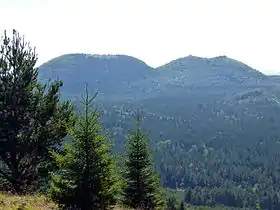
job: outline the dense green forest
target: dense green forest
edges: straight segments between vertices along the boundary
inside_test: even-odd
[[[160,184],[160,180],[156,171],[154,165],[145,135],[141,130],[140,114],[136,113],[136,132],[130,131],[126,145],[125,160],[121,162],[111,151],[111,143],[100,122],[100,113],[91,107],[96,96],[90,97],[86,84],[85,95],[81,96],[81,109],[77,109],[68,101],[60,102],[59,92],[62,82],[58,80],[51,82],[46,86],[37,82],[38,70],[35,66],[37,59],[36,53],[14,29],[13,34],[10,38],[5,31],[1,41],[0,74],[0,114],[1,118],[0,131],[0,190],[4,192],[25,195],[35,193],[44,193],[56,203],[60,209],[79,209],[84,210],[103,209],[113,209],[118,205],[135,209],[158,209],[169,208],[165,202],[167,198]],[[66,137],[69,142],[64,142]]]
[[[280,209],[280,168],[279,155],[280,147],[279,136],[280,109],[278,76],[267,76],[236,60],[223,56],[208,59],[191,56],[181,58],[154,69],[137,59],[126,55],[103,55],[69,54],[54,59],[37,68],[35,66],[37,59],[35,52],[22,40],[18,33],[14,32],[13,37],[3,36],[0,52],[0,168],[1,190],[23,194],[38,191],[49,195],[64,208],[76,207],[82,209],[106,209],[119,202],[134,208],[141,207],[145,209],[185,209],[184,205],[252,209]],[[142,111],[141,130],[139,116],[138,109]],[[96,97],[89,98],[89,93],[97,93]],[[89,109],[93,101],[95,109]],[[81,97],[85,92],[86,83],[86,95]]]
[[[157,168],[161,175],[161,180],[164,187],[181,191],[186,191],[186,203],[211,206],[220,205],[255,208],[258,203],[262,209],[279,209],[279,126],[279,89],[278,76],[267,76],[244,64],[224,56],[209,59],[190,56],[173,61],[163,66],[153,69],[137,59],[123,55],[102,55],[71,54],[59,57],[44,64],[40,67],[40,78],[43,82],[48,78],[61,78],[64,82],[62,92],[66,99],[77,97],[84,81],[89,81],[89,88],[99,91],[98,108],[103,111],[103,123],[114,138],[114,150],[121,153],[124,148],[123,138],[133,124],[131,116],[136,108],[142,107],[144,118],[143,126],[153,140],[150,143]]]

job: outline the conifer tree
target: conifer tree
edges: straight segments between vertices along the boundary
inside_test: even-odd
[[[192,194],[191,189],[186,189],[185,192],[184,201],[187,203],[191,203],[192,198]]]
[[[126,146],[126,151],[127,159],[125,162],[125,167],[126,171],[125,174],[126,186],[124,190],[124,204],[128,206],[133,208],[148,209],[162,209],[164,205],[163,195],[163,191],[160,185],[160,180],[154,169],[150,150],[149,149],[147,139],[144,133],[141,131],[140,126],[141,119],[140,116],[139,111],[137,111],[136,120],[136,131],[132,132],[128,135],[128,140]]]
[[[99,114],[97,110],[90,110],[90,106],[95,97],[90,98],[86,89],[86,94],[82,101],[85,110],[76,119],[76,123],[74,127],[69,129],[69,134],[73,137],[73,141],[65,146],[64,154],[54,153],[54,155],[59,167],[60,167],[58,173],[54,174],[50,189],[51,197],[60,204],[62,208],[67,209],[95,210],[102,209],[109,209],[114,205],[115,205],[119,195],[121,180],[118,176],[119,172],[113,155],[110,155],[110,144],[108,144],[106,135],[101,133],[101,126],[99,122]]]
[[[38,169],[51,160],[49,151],[56,149],[66,135],[66,126],[70,121],[72,110],[70,103],[66,102],[62,104],[59,103],[59,91],[62,84],[60,81],[55,81],[48,85],[41,85],[37,82],[38,70],[35,66],[37,59],[37,55],[34,50],[14,29],[12,37],[8,37],[6,31],[1,39],[0,48],[0,178],[3,182],[0,190],[5,190],[14,191],[18,193],[24,193],[34,188],[40,174]]]
[[[169,197],[171,198],[167,198],[167,203],[166,210],[177,210],[176,206],[177,202],[176,198],[173,196]]]
[[[180,205],[179,210],[185,210],[185,206],[183,201],[181,201]]]

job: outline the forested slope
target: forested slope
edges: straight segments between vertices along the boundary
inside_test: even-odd
[[[201,58],[193,56],[178,59],[155,69],[150,67],[143,62],[133,57],[121,55],[110,56],[106,55],[101,56],[80,54],[63,55],[44,64],[40,68],[40,76],[41,81],[58,78],[64,82],[62,97],[74,99],[83,91],[84,83],[88,83],[91,92],[100,91],[95,104],[104,112],[103,119],[104,126],[110,131],[115,142],[115,151],[123,151],[124,137],[127,131],[132,127],[131,116],[136,109],[142,107],[145,117],[144,126],[149,132],[153,140],[150,144],[165,187],[186,189],[186,201],[199,205],[208,205],[221,204],[241,207],[246,206],[255,207],[256,203],[260,203],[264,208],[273,209],[279,208],[280,172],[280,161],[279,156],[280,146],[279,137],[280,109],[278,76],[267,76],[252,68],[233,59],[223,56],[212,58]]]

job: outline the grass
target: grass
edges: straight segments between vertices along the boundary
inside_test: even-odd
[[[8,194],[0,193],[0,209],[3,210],[58,210],[58,206],[49,199],[46,197],[42,195],[37,195],[19,196]],[[207,207],[202,207],[186,206],[186,210],[227,210],[232,209],[234,208],[218,207],[213,208]],[[133,210],[122,207],[115,207],[114,210]]]
[[[5,194],[0,194],[0,209],[3,210],[57,210],[58,208],[56,205],[47,198],[45,196],[39,195],[20,196]]]
[[[3,193],[0,193],[0,209],[3,210],[59,210],[58,206],[54,203],[48,198],[42,195],[34,195],[20,196]],[[122,207],[117,207],[113,210],[129,210],[129,209]]]

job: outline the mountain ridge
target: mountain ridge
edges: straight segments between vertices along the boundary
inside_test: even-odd
[[[235,92],[241,88],[255,88],[261,86],[276,86],[278,81],[277,77],[271,77],[262,73],[239,61],[225,56],[218,56],[210,58],[206,58],[190,55],[186,57],[179,58],[156,68],[153,68],[141,60],[132,56],[118,54],[114,55],[75,53],[63,55],[50,60],[39,67],[39,80],[45,81],[49,79],[63,79],[64,85],[62,91],[68,95],[78,95],[83,89],[85,83],[89,83],[90,88],[99,90],[101,94],[109,94],[109,98],[113,98],[121,93],[122,97],[131,98],[156,97],[159,95],[179,95],[191,90],[205,88],[209,91],[214,88],[216,92],[219,89],[229,87]]]
[[[200,60],[211,61],[219,59],[226,59],[229,61],[231,61],[240,64],[241,66],[245,66],[250,68],[253,69],[255,69],[245,63],[230,57],[223,55],[211,57],[203,57],[191,55],[191,54],[187,56],[179,57],[175,59],[165,63],[165,64],[157,66],[158,67],[153,67],[142,60],[136,57],[125,54],[99,54],[79,53],[70,53],[68,54],[64,54],[53,58],[41,64],[38,68],[39,68],[45,65],[49,65],[49,64],[54,62],[57,60],[65,58],[63,57],[74,56],[83,56],[97,58],[107,59],[114,58],[118,58],[122,57],[123,58],[127,58],[140,62],[154,70],[159,69],[164,66],[165,66],[170,63],[175,62],[179,60],[194,59]],[[255,70],[267,76],[271,76],[269,75],[267,75],[261,71]],[[278,76],[276,75],[270,75],[273,76]]]
[[[66,99],[71,99],[76,106],[75,99],[83,93],[85,82],[88,82],[88,90],[93,93],[99,92],[96,101],[96,105],[103,113],[102,123],[113,139],[114,151],[124,151],[124,140],[128,130],[134,127],[133,116],[136,109],[141,108],[144,119],[142,124],[144,129],[149,131],[149,135],[153,141],[150,142],[158,169],[162,175],[164,186],[170,188],[197,186],[196,176],[203,175],[204,171],[211,171],[204,180],[206,184],[215,172],[218,180],[230,180],[240,187],[240,181],[229,178],[232,173],[236,177],[240,176],[239,172],[233,166],[234,162],[240,160],[240,154],[247,154],[244,160],[247,164],[247,158],[258,159],[259,155],[248,153],[253,146],[270,160],[274,160],[274,156],[279,150],[280,145],[278,141],[280,137],[279,129],[280,115],[276,114],[280,112],[280,77],[269,77],[245,64],[225,56],[220,56],[209,59],[191,56],[175,60],[157,68],[152,68],[140,60],[127,56],[89,56],[85,54],[71,54],[53,60],[39,67],[39,80],[43,82],[49,79],[60,79],[64,82],[60,95]],[[220,168],[225,168],[229,171],[226,175],[216,173],[217,161]],[[257,169],[248,164],[248,172],[259,173]],[[246,186],[251,186],[250,182],[246,182]],[[197,167],[190,168],[195,163]],[[229,149],[234,152],[228,153]],[[203,183],[199,184],[204,187]]]

